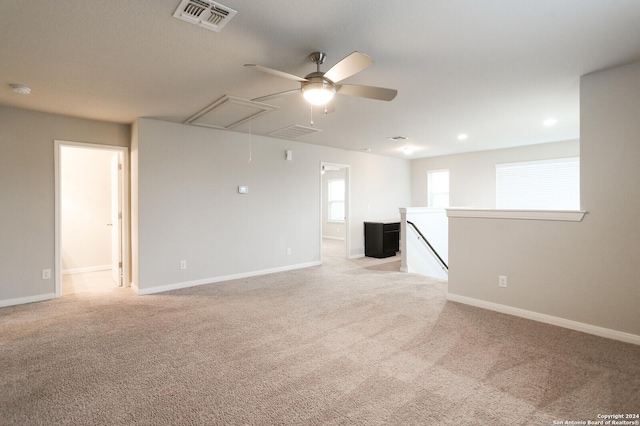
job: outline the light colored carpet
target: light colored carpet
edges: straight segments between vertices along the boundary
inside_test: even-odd
[[[597,414],[636,413],[640,410],[640,347],[445,301],[446,283],[398,272],[399,258],[345,260],[330,251],[325,253],[323,266],[139,297],[127,289],[80,293],[50,301],[0,309],[0,423],[22,425],[95,425],[99,424],[200,425],[552,425],[554,420],[597,420]]]
[[[62,280],[62,296],[66,295],[87,292],[106,292],[118,287],[117,283],[113,280],[111,270],[103,270],[94,272],[63,275]]]

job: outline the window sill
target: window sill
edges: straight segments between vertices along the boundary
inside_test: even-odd
[[[447,217],[462,218],[475,218],[498,219],[533,220],[560,221],[581,222],[586,214],[586,211],[568,210],[508,210],[486,209],[454,208],[447,208]]]
[[[346,223],[345,222],[344,220],[328,220],[327,223],[342,224]]]

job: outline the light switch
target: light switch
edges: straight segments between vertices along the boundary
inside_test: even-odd
[[[238,193],[243,194],[249,193],[248,192],[248,186],[239,186],[238,189]]]

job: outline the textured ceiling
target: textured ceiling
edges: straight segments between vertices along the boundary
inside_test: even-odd
[[[355,50],[373,56],[377,63],[343,82],[396,88],[400,92],[392,103],[337,95],[334,113],[313,112],[314,126],[323,131],[300,137],[298,141],[408,158],[414,158],[579,138],[579,76],[594,71],[640,60],[640,0],[456,0],[385,1],[365,0],[286,1],[226,0],[221,3],[239,12],[219,34],[171,17],[180,0],[36,0],[0,2],[0,104],[107,121],[130,123],[138,116],[183,122],[224,95],[249,99],[299,87],[298,83],[243,67],[248,62],[303,76],[316,68],[306,57],[315,50],[328,53],[323,71]],[[269,100],[278,109],[242,124],[232,131],[266,134],[293,125],[310,126],[312,110],[297,94]],[[33,94],[26,96],[11,92],[10,82],[30,86]],[[400,149],[408,144],[416,147],[414,154],[406,157]],[[559,120],[553,128],[540,125],[549,116]],[[399,143],[388,138],[400,135],[410,139]],[[455,138],[460,132],[470,135],[464,142]]]

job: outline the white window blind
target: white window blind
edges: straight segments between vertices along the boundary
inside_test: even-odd
[[[328,180],[328,221],[344,222],[345,216],[344,202],[345,194],[345,183],[344,179],[337,179],[333,180]]]
[[[449,170],[433,170],[427,172],[428,207],[449,207]]]
[[[496,209],[556,210],[579,210],[580,206],[579,169],[579,157],[574,157],[527,162],[496,164]]]

